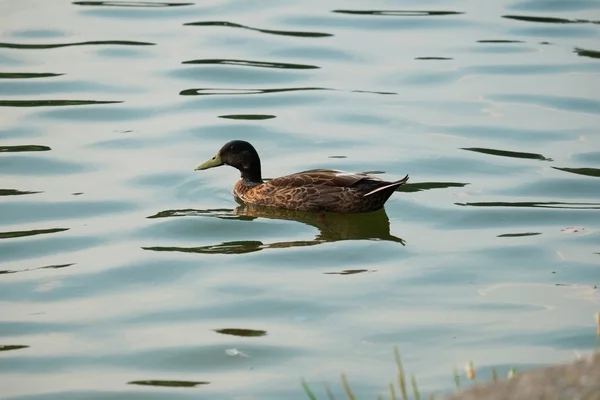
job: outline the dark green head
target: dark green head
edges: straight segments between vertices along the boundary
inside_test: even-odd
[[[225,144],[214,157],[195,167],[195,171],[200,170],[204,170],[224,165],[228,165],[238,169],[241,173],[241,177],[245,180],[254,183],[262,182],[260,158],[254,147],[248,142],[240,140],[234,140]]]

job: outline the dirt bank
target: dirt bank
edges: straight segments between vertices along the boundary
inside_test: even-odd
[[[573,363],[517,373],[513,378],[493,383],[477,385],[444,400],[600,400],[600,352],[588,358],[578,360]]]

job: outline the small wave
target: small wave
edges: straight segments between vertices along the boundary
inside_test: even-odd
[[[157,45],[154,43],[148,42],[113,40],[108,41],[91,41],[67,43],[41,44],[30,44],[18,43],[0,42],[0,48],[21,49],[49,49],[65,47],[76,46],[88,46],[109,45],[132,46],[144,46]]]
[[[25,345],[0,345],[0,351],[10,351],[23,349],[28,348],[31,346]]]
[[[0,239],[8,239],[40,235],[56,233],[63,232],[69,230],[69,228],[54,228],[52,229],[41,229],[26,231],[0,232]]]
[[[18,196],[22,195],[37,194],[42,193],[44,192],[38,191],[23,191],[15,189],[0,189],[0,196]]]
[[[303,91],[328,90],[332,90],[332,89],[317,87],[305,87],[303,88],[291,88],[269,89],[241,89],[229,88],[225,89],[215,88],[209,88],[187,89],[180,92],[180,95],[187,96],[231,95],[244,95],[263,94],[284,92]]]
[[[415,60],[453,60],[453,58],[449,57],[416,57]]]
[[[181,64],[211,65],[215,64],[228,65],[243,66],[267,68],[292,69],[319,69],[319,66],[302,64],[288,63],[275,62],[253,61],[247,60],[225,59],[200,59],[196,60],[185,61]]]
[[[232,114],[228,115],[220,115],[219,118],[229,119],[240,120],[264,120],[276,118],[276,116],[275,115],[265,114]]]
[[[343,9],[339,10],[332,10],[333,13],[347,14],[354,15],[363,15],[386,16],[407,16],[411,17],[418,16],[416,17],[429,16],[435,16],[456,15],[465,14],[465,12],[449,11],[429,11],[407,10],[348,10]]]
[[[510,19],[520,21],[540,23],[566,24],[600,24],[600,21],[591,20],[583,19],[571,19],[552,17],[538,17],[534,16],[512,15],[503,15],[502,18]]]
[[[470,184],[469,183],[453,182],[421,182],[419,183],[408,183],[400,187],[395,191],[402,192],[418,192],[435,189],[443,189],[455,187],[464,187]]]
[[[551,167],[554,169],[562,171],[579,175],[594,177],[600,177],[600,169],[596,168],[578,168],[556,167]]]
[[[513,208],[517,207],[522,208],[537,208],[560,209],[584,209],[591,210],[600,209],[600,203],[580,203],[572,202],[574,203],[564,202],[470,202],[466,203],[453,203],[459,206],[482,207],[502,207]]]
[[[521,237],[534,236],[541,235],[541,233],[539,232],[525,232],[521,233],[509,233],[497,235],[497,237],[501,238],[505,238],[510,237],[510,238],[517,237]]]
[[[461,150],[466,150],[490,155],[506,157],[526,159],[531,159],[545,161],[553,161],[552,159],[536,153],[518,152],[503,150],[494,149],[486,148],[461,148]]]
[[[148,386],[169,387],[194,387],[200,385],[205,385],[210,384],[210,382],[204,381],[186,381],[164,380],[143,380],[139,381],[134,381],[128,382],[128,384]]]
[[[529,104],[556,110],[576,112],[587,114],[592,114],[596,115],[600,114],[600,101],[590,98],[574,97],[542,95],[524,94],[497,94],[488,96],[492,100],[510,103]]]
[[[157,3],[153,2],[137,1],[76,1],[71,3],[74,5],[87,6],[95,6],[118,7],[135,7],[154,8],[173,7],[190,6],[196,3],[177,3],[169,2],[171,3],[162,2],[164,3],[159,2]]]
[[[575,47],[574,51],[575,53],[582,57],[587,57],[591,58],[600,59],[600,51],[584,49]]]
[[[477,40],[477,43],[481,43],[498,44],[505,43],[503,44],[510,43],[525,43],[525,41],[518,40],[498,39],[486,39],[482,40]]]
[[[17,145],[15,146],[0,146],[0,153],[5,152],[28,152],[43,151],[47,151],[51,150],[51,148],[47,146],[37,145]]]
[[[250,30],[268,34],[287,36],[304,37],[311,37],[316,38],[333,36],[333,34],[327,33],[317,32],[295,31],[291,31],[275,30],[255,28],[235,23],[224,21],[209,21],[205,22],[193,22],[183,24],[186,26],[220,26],[238,28]]]
[[[211,88],[186,89],[180,92],[180,95],[187,96],[193,96],[224,95],[243,95],[264,94],[285,92],[306,91],[341,91],[337,89],[318,87],[300,87],[298,88],[287,88],[265,89],[246,89],[226,88],[228,89]],[[371,91],[363,90],[351,90],[348,92],[357,93],[377,94],[386,95],[398,95],[394,92]]]
[[[69,106],[91,105],[106,104],[110,104],[123,103],[123,101],[102,101],[80,100],[0,100],[0,107],[46,107]]]
[[[41,78],[61,76],[65,74],[59,73],[4,73],[0,72],[0,79],[24,79]]]

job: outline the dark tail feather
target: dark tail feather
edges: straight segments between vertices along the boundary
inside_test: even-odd
[[[390,183],[384,186],[378,188],[369,192],[364,195],[365,197],[381,191],[383,191],[387,189],[394,188],[394,189],[404,184],[408,181],[410,175],[406,175],[403,179]]]

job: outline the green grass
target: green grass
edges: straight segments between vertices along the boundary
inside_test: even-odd
[[[377,400],[409,400],[407,385],[407,380],[403,365],[400,356],[397,346],[394,349],[394,357],[397,369],[397,389],[393,381],[389,382],[386,392],[389,391],[389,398],[382,394],[378,395]],[[346,375],[342,372],[341,377],[341,382],[348,400],[357,400],[349,385]],[[421,395],[418,389],[417,382],[415,376],[411,374],[410,379],[410,383],[412,390],[412,400],[421,400]],[[593,351],[594,355],[598,350],[600,343],[600,313],[594,314],[596,325],[596,343]],[[456,366],[453,369],[453,376],[455,387],[457,392],[461,392],[461,377]],[[318,400],[318,399],[306,381],[302,378],[301,383],[303,388],[308,397],[312,400]],[[472,380],[476,380],[476,373],[472,362],[469,362],[466,369],[468,379]],[[491,371],[491,382],[497,382],[499,378],[497,370],[494,367]],[[329,388],[326,384],[326,392],[329,400],[337,400]],[[516,369],[512,366],[507,375],[508,380],[516,374]],[[428,397],[429,400],[435,400],[435,394],[431,393]]]
[[[397,347],[394,347],[394,356],[397,369],[396,376],[396,382],[390,381],[387,389],[388,395],[379,394],[376,400],[419,400],[424,399],[435,400],[435,394],[431,393],[428,397],[423,397],[420,393],[415,375],[411,375],[408,380]],[[342,387],[348,400],[357,400],[344,373],[340,375]],[[303,389],[310,400],[318,400],[318,398],[305,380],[303,378],[301,382]],[[461,391],[461,377],[456,366],[453,369],[453,376],[455,387],[457,392]],[[474,381],[475,377],[475,371],[472,363],[470,362],[467,367],[471,369],[472,373],[468,372],[467,376]],[[491,381],[495,382],[498,381],[498,373],[496,369],[492,369],[491,376]],[[336,398],[327,385],[326,388],[327,396],[329,400],[336,400]],[[509,377],[515,374],[516,369],[512,367],[509,373]],[[412,396],[409,396],[409,391],[408,384],[410,387]]]

